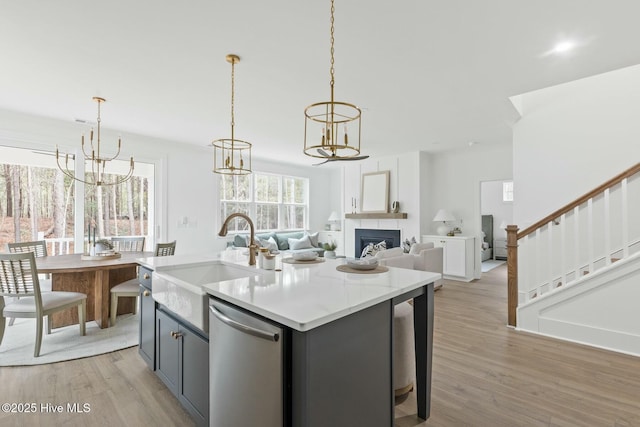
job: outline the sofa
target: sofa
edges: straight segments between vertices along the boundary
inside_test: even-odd
[[[403,249],[399,247],[385,250],[377,252],[374,257],[378,259],[379,265],[420,270],[434,272],[443,274],[443,247],[436,248],[433,243],[416,243],[411,246],[409,253],[404,253]],[[438,279],[434,284],[434,290],[442,288],[442,279]]]
[[[318,241],[318,232],[312,233],[305,231],[297,231],[293,232],[287,231],[277,232],[257,233],[255,236],[255,243],[260,247],[266,247],[272,252],[286,251],[292,253],[312,251],[317,252],[320,256],[324,256],[323,242]],[[236,234],[231,245],[234,248],[248,248],[249,234]]]

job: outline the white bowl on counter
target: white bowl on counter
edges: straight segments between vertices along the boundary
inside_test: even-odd
[[[353,269],[364,270],[371,270],[375,269],[378,265],[378,259],[371,257],[366,258],[354,259],[347,259],[347,265]]]
[[[314,251],[303,251],[305,252],[301,252],[293,253],[291,255],[294,260],[301,261],[310,261],[314,260],[318,257],[318,253]]]

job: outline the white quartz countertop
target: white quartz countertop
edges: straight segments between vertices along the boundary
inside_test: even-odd
[[[346,262],[346,259],[328,259],[320,263],[290,264],[282,262],[282,257],[287,254],[278,256],[275,269],[280,271],[256,269],[256,275],[247,277],[202,285],[202,291],[299,331],[306,331],[429,284],[442,277],[437,273],[389,267],[387,272],[371,274],[346,273],[336,270],[337,266]],[[178,255],[167,257],[157,257],[143,258],[137,261],[142,265],[160,272],[164,266],[172,266],[193,264],[211,261],[248,266],[248,257],[239,250],[228,250],[223,252],[199,255]]]

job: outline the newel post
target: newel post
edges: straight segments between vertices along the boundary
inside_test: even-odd
[[[516,311],[518,304],[518,251],[517,234],[519,229],[517,225],[508,225],[506,229],[507,233],[507,253],[508,283],[508,325],[515,327],[516,325]]]

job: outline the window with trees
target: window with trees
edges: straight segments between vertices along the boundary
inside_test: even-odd
[[[148,207],[153,206],[153,187],[154,165],[136,162],[136,173],[131,179],[117,186],[98,187],[85,185],[85,196],[77,199],[75,181],[64,175],[56,166],[55,153],[4,146],[0,146],[0,250],[4,250],[6,243],[39,240],[46,240],[49,254],[82,252],[84,248],[82,243],[87,235],[76,236],[76,225],[82,225],[81,230],[87,230],[89,223],[95,224],[98,238],[122,235],[150,235],[153,219]],[[112,161],[114,174],[118,174],[120,167]],[[74,212],[84,212],[84,218],[75,218]]]
[[[220,175],[220,205],[221,221],[230,214],[236,212],[245,213],[251,217],[257,231],[288,230],[304,229],[308,228],[308,179],[304,178],[257,172],[248,175],[240,176]],[[241,232],[249,229],[245,221],[232,221],[229,225],[229,231]]]

